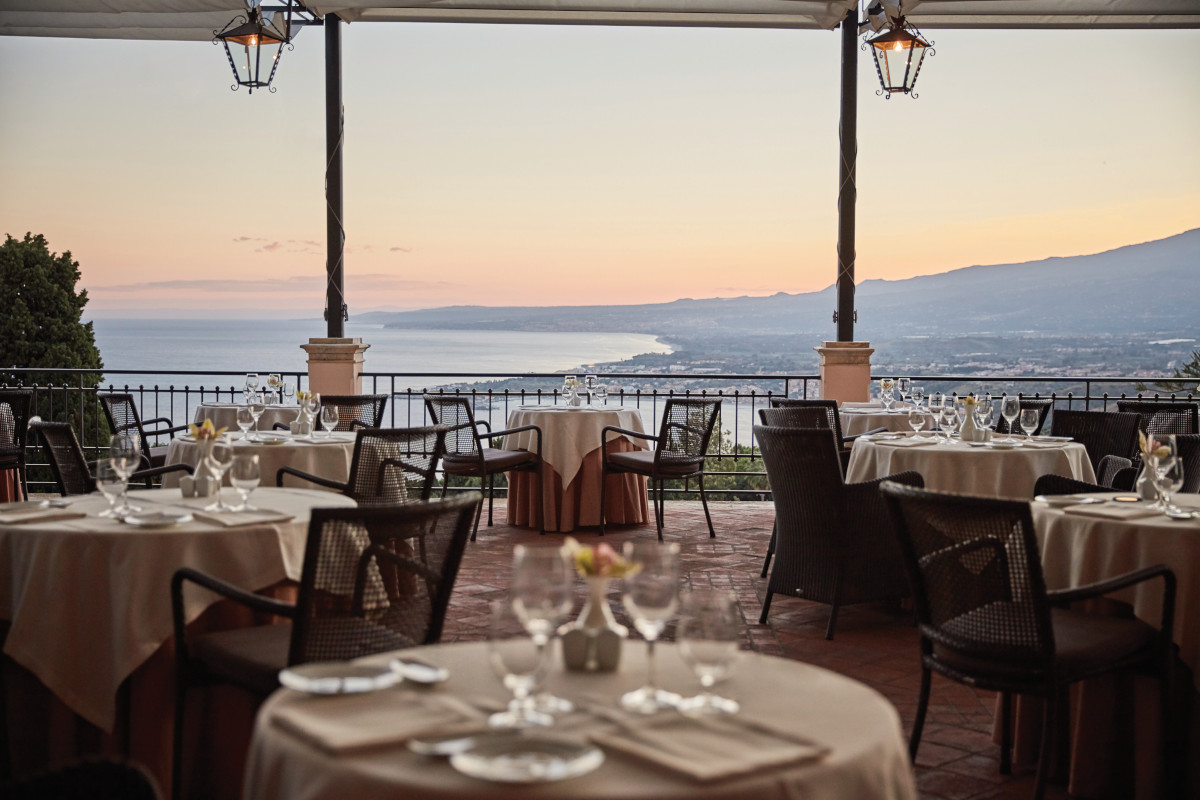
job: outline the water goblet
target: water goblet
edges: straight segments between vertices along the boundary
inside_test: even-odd
[[[538,648],[545,650],[561,622],[572,609],[575,567],[561,547],[516,545],[514,549],[512,578],[510,589],[513,611]],[[535,699],[538,710],[567,713],[573,710],[573,705],[565,699],[542,693]]]
[[[912,383],[911,379],[906,377],[903,377],[896,379],[895,390],[900,396],[902,404],[905,401],[911,389]]]
[[[931,410],[936,409],[940,411],[944,401],[944,393],[936,391],[929,394],[929,406]]]
[[[919,435],[926,422],[926,412],[918,405],[908,411],[908,423],[914,432],[914,438],[926,438]]]
[[[607,405],[606,404],[608,393],[608,387],[603,383],[597,383],[594,390],[595,396],[599,404]]]
[[[1032,438],[1037,430],[1040,422],[1040,413],[1038,409],[1031,408],[1021,410],[1019,418],[1019,425],[1028,438]]]
[[[893,394],[895,383],[894,379],[888,378],[880,378],[879,382],[880,400],[885,410],[889,410],[894,399]]]
[[[679,711],[686,714],[737,713],[740,707],[737,701],[713,693],[714,685],[728,676],[738,656],[739,642],[743,624],[735,598],[730,592],[707,589],[694,589],[681,596],[681,617],[677,628],[676,637],[681,658],[690,667],[701,683],[701,694],[678,702]]]
[[[321,410],[321,417],[322,425],[326,432],[327,437],[332,438],[332,435],[338,424],[340,417],[338,407],[333,404],[325,404]]]
[[[675,543],[662,543],[638,540],[624,543],[625,559],[638,566],[638,571],[624,578],[623,605],[633,620],[634,626],[647,642],[647,660],[648,676],[645,685],[622,696],[620,705],[628,711],[644,714],[653,714],[665,708],[676,707],[680,697],[657,687],[654,654],[654,644],[678,606],[680,572],[679,545]]]
[[[130,512],[140,510],[128,502],[128,481],[139,465],[142,457],[139,438],[136,433],[127,431],[110,436],[109,449],[109,463],[125,484],[120,493],[119,502],[115,510],[116,516],[121,516]]]
[[[294,384],[291,382],[284,382],[282,389],[283,397],[288,400],[289,404],[294,398],[296,389]]]
[[[117,501],[126,490],[126,479],[111,465],[111,459],[101,459],[96,466],[96,486],[109,503],[109,507],[98,514],[102,517],[111,517],[118,516]]]
[[[234,508],[224,503],[221,497],[221,484],[225,474],[233,464],[234,448],[227,436],[223,435],[213,441],[209,454],[205,459],[205,465],[216,484],[216,492],[214,501],[205,507],[204,511],[221,512],[234,510]]]
[[[913,404],[919,407],[923,404],[925,395],[923,387],[914,385],[910,390]]]
[[[236,421],[237,427],[242,431],[242,440],[247,439],[250,429],[254,426],[256,421],[250,409],[249,405],[243,405],[238,407],[236,414]]]
[[[1152,434],[1147,437],[1147,467],[1158,496],[1153,508],[1164,513],[1178,510],[1170,501],[1171,495],[1180,490],[1184,479],[1182,460],[1178,458],[1177,442],[1173,434]]]
[[[252,441],[258,441],[259,438],[257,434],[259,421],[265,411],[265,407],[261,393],[255,391],[251,397],[247,406],[249,412],[252,418],[253,425],[252,426],[255,434]]]
[[[260,379],[258,373],[247,373],[245,377],[243,391],[247,397],[257,391],[260,383]]]
[[[584,381],[584,385],[587,395],[588,405],[591,405],[592,397],[595,394],[597,382],[597,375],[586,375]]]
[[[255,454],[244,453],[236,456],[230,469],[230,483],[240,496],[240,503],[230,510],[241,511],[258,510],[248,504],[248,499],[251,494],[260,484],[260,467],[259,456]]]
[[[958,429],[959,419],[958,414],[958,410],[952,402],[944,402],[941,413],[941,426],[946,436],[944,443],[948,445],[953,443],[953,438]]]
[[[1014,428],[1014,423],[1020,415],[1021,411],[1019,397],[1015,396],[1004,395],[1001,402],[1001,414],[1007,423],[1009,435],[1006,441],[1011,443],[1015,441],[1013,436]]]
[[[524,728],[553,725],[553,717],[536,709],[533,695],[547,673],[546,649],[537,645],[533,638],[527,634],[515,613],[510,601],[505,598],[491,601],[491,628],[489,642],[489,661],[493,670],[513,696],[505,710],[491,715],[488,719],[488,726],[498,728]]]
[[[280,373],[270,373],[267,381],[271,398],[271,404],[278,403],[283,381]]]
[[[994,408],[991,400],[990,395],[984,395],[986,399],[975,407],[975,416],[977,425],[981,428],[988,429],[992,427],[994,415]]]

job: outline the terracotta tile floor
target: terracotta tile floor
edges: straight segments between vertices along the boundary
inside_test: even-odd
[[[828,668],[868,684],[889,699],[899,711],[907,734],[915,711],[919,674],[916,633],[909,613],[879,605],[848,606],[840,612],[834,641],[824,640],[829,606],[775,596],[768,625],[757,624],[766,582],[760,575],[774,517],[770,503],[710,503],[717,538],[709,539],[700,503],[677,501],[667,503],[665,538],[681,544],[688,579],[694,584],[729,587],[739,599],[747,625],[745,648],[767,654],[796,659]],[[935,676],[929,714],[916,766],[916,777],[921,796],[930,800],[1003,800],[1032,797],[1033,779],[1031,771],[1009,777],[999,774],[998,747],[991,743],[994,694],[971,689]],[[468,545],[446,621],[443,641],[481,640],[488,636],[488,602],[506,592],[513,543],[551,541],[562,536],[506,526],[503,500],[497,502],[494,528],[486,528],[486,507],[477,542]],[[611,529],[604,539],[615,546],[629,538],[656,535],[652,527]],[[571,534],[586,544],[601,541],[594,528]],[[1050,785],[1046,795],[1049,800],[1067,798],[1065,787]],[[613,586],[612,607],[618,619],[628,624]],[[583,602],[580,583],[577,610]]]

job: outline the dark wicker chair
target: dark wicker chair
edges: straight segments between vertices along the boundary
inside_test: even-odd
[[[87,494],[96,491],[96,482],[73,428],[65,422],[32,421],[28,428],[36,434],[51,466],[59,493],[63,496]],[[176,464],[153,467],[136,471],[129,478],[130,483],[154,478],[169,473],[179,471],[190,474],[194,471],[190,465]]]
[[[382,508],[316,509],[312,510],[296,605],[249,592],[187,567],[176,571],[171,582],[176,674],[173,797],[179,798],[183,780],[182,746],[187,692],[191,687],[229,682],[264,698],[278,687],[278,673],[282,668],[307,662],[345,660],[390,650],[435,643],[440,639],[445,615],[473,518],[481,501],[477,493],[449,499]],[[257,612],[284,618],[286,622],[187,636],[186,623],[197,613],[184,605],[184,588],[190,582]]]
[[[1177,443],[1177,457],[1183,462],[1184,482],[1181,491],[1185,493],[1195,493],[1200,492],[1200,434],[1177,434],[1175,438]]]
[[[361,506],[397,505],[431,498],[438,459],[443,456],[446,431],[441,425],[425,427],[394,429],[362,428],[358,430],[347,481],[341,482],[314,475],[290,466],[281,467],[276,473],[276,486],[286,486],[285,476],[289,475],[312,484],[339,491],[355,500]]]
[[[143,455],[149,468],[164,465],[168,447],[164,445],[151,445],[150,439],[162,436],[173,438],[175,433],[188,430],[188,425],[172,426],[170,418],[163,417],[142,421],[132,394],[126,393],[98,393],[105,416],[114,435],[129,432],[136,432]]]
[[[378,428],[382,426],[386,404],[389,397],[387,394],[373,394],[369,395],[321,395],[321,406],[337,406],[339,419],[334,431],[350,431],[362,428]],[[277,421],[271,428],[277,430],[290,430],[290,425]],[[317,427],[323,429],[319,415],[315,422]]]
[[[1157,669],[1161,681],[1164,742],[1168,729],[1173,620],[1176,583],[1172,570],[1160,565],[1074,589],[1050,592],[1045,587],[1029,503],[940,493],[887,483],[881,489],[891,512],[913,591],[919,630],[922,677],[909,754],[915,760],[928,707],[933,672],[970,686],[1001,693],[1001,773],[1011,773],[1011,693],[1045,697],[1047,710],[1033,798],[1043,797],[1050,750],[1053,746],[1057,701],[1072,682],[1137,666]],[[1164,581],[1162,621],[1158,629],[1137,619],[1090,615],[1067,609],[1070,603],[1093,598],[1158,577]]]
[[[828,430],[757,426],[753,427],[771,485],[776,512],[778,535],[777,549],[759,622],[766,624],[773,594],[778,593],[832,605],[825,639],[832,639],[840,605],[899,599],[908,596],[910,592],[891,524],[877,487],[887,478],[910,485],[923,486],[921,475],[910,471],[863,483],[846,484],[840,472],[835,440]]]
[[[1200,434],[1200,416],[1197,404],[1192,403],[1146,400],[1117,400],[1117,411],[1127,413],[1136,413],[1140,416],[1139,429],[1142,433],[1173,434]],[[1126,454],[1131,460],[1135,468],[1140,469],[1142,461],[1140,449],[1135,446],[1131,453]]]
[[[426,395],[423,400],[433,423],[447,426],[446,449],[443,464],[444,479],[442,489],[442,497],[447,493],[449,477],[479,478],[482,485],[486,485],[488,500],[488,527],[493,526],[494,484],[496,474],[511,471],[536,472],[541,487],[542,463],[542,431],[537,425],[529,425],[492,432],[489,422],[482,420],[475,420],[469,400],[465,397]],[[495,439],[525,431],[535,431],[536,452],[502,449],[490,446]],[[470,540],[475,542],[479,521],[477,517]],[[540,523],[544,535],[544,515]],[[490,445],[483,447],[485,440]]]
[[[1035,409],[1039,411],[1038,425],[1033,435],[1037,435],[1041,433],[1047,418],[1053,407],[1054,398],[1042,398],[1019,396],[1020,410]],[[998,414],[995,426],[995,432],[1003,434],[1008,434],[1010,430],[1007,420]],[[1019,417],[1014,423],[1013,433],[1020,434],[1024,432],[1020,427]]]
[[[91,758],[19,779],[10,783],[0,783],[0,796],[12,800],[160,800],[162,796],[155,780],[145,768],[135,763],[105,758]]]
[[[607,425],[602,431],[601,536],[605,530],[604,502],[608,474],[628,473],[647,476],[652,490],[657,486],[655,514],[658,538],[663,539],[666,480],[696,480],[711,539],[715,537],[704,486],[705,455],[721,408],[721,400],[702,398],[671,398],[665,403],[659,433],[652,435]],[[610,453],[608,446],[610,432],[656,443],[654,449]]]
[[[1128,459],[1110,455],[1103,458],[1099,464],[1098,480],[1095,484],[1060,475],[1053,474],[1041,475],[1035,483],[1034,495],[1071,494],[1079,494],[1093,492],[1131,491],[1134,487],[1136,472]]]
[[[19,498],[28,498],[28,486],[26,470],[26,440],[28,423],[33,397],[32,389],[0,389],[0,472],[11,470],[15,472],[15,482]]]
[[[848,461],[849,452],[855,440],[861,436],[884,432],[888,429],[881,427],[877,427],[856,435],[845,436],[841,426],[838,401],[829,399],[798,399],[774,397],[770,399],[771,409],[782,408],[812,408],[824,410],[827,416],[830,428],[835,431],[840,449],[844,451],[843,462]]]
[[[1090,461],[1097,476],[1102,474],[1101,462],[1108,454],[1125,458],[1137,448],[1139,415],[1130,413],[1059,409],[1054,412],[1052,424],[1052,434],[1060,436],[1069,436],[1086,447]]]

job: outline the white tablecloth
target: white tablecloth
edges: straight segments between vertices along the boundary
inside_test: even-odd
[[[794,661],[743,652],[729,680],[718,685],[720,693],[737,699],[742,705],[741,717],[776,726],[829,747],[830,752],[819,761],[768,769],[710,783],[700,783],[608,748],[598,771],[558,783],[511,785],[486,782],[457,774],[446,760],[416,755],[397,743],[338,757],[317,749],[275,723],[276,715],[290,707],[324,701],[286,690],[277,691],[259,712],[247,769],[243,800],[381,800],[404,797],[426,800],[515,800],[527,798],[569,798],[573,800],[839,800],[904,800],[917,795],[897,712],[886,699],[867,686],[830,671]],[[451,668],[451,680],[431,691],[448,693],[470,702],[493,707],[508,697],[489,665],[486,642],[424,647],[415,652],[421,659]],[[614,673],[568,673],[556,665],[546,680],[547,690],[593,704],[614,704],[621,693],[641,685],[646,676],[645,645],[637,640],[625,642],[620,669]],[[666,688],[694,695],[699,683],[682,663],[673,644],[661,644],[656,648],[660,683]],[[559,722],[584,736],[598,724],[582,714]],[[400,685],[388,692],[430,691]]]
[[[1178,583],[1173,637],[1181,658],[1191,669],[1200,691],[1200,520],[1180,521],[1157,515],[1128,520],[1106,519],[1065,512],[1034,501],[1032,508],[1047,587],[1051,589],[1069,588],[1113,577],[1145,567],[1164,563],[1175,572]],[[1155,579],[1113,596],[1132,604],[1135,615],[1156,628],[1161,621],[1162,582]],[[1200,495],[1177,495],[1177,505],[1200,508]]]
[[[0,618],[12,621],[3,652],[29,670],[70,708],[102,730],[111,731],[116,713],[116,695],[121,682],[173,635],[169,586],[174,570],[187,565],[251,591],[300,576],[310,509],[316,506],[347,507],[355,504],[343,495],[306,490],[270,488],[257,490],[251,498],[255,506],[294,515],[292,521],[230,528],[200,521],[162,529],[142,529],[95,515],[108,504],[100,494],[70,498],[72,510],[88,512],[85,518],[21,525],[0,525]],[[183,500],[177,490],[131,491],[131,500],[141,506],[197,508],[210,501]],[[189,592],[186,619],[192,621],[218,598],[205,592]]]
[[[601,446],[601,433],[604,426],[615,426],[642,433],[646,432],[640,409],[617,406],[578,407],[574,410],[560,406],[530,407],[518,408],[510,413],[506,427],[510,428],[536,424],[542,432],[543,461],[560,475],[565,488],[571,483],[587,455]],[[504,444],[506,448],[536,451],[536,434],[528,430],[514,436]],[[625,438],[640,449],[649,449],[650,443],[643,439],[611,436],[612,439]]]
[[[1052,446],[1027,444],[1008,450],[969,446],[958,441],[951,445],[926,444],[918,446],[903,446],[887,440],[859,440],[855,441],[847,470],[847,482],[861,482],[908,470],[914,470],[921,474],[928,489],[991,497],[1031,499],[1037,478],[1045,474],[1057,474],[1089,482],[1096,481],[1085,447],[1077,442],[1062,443]]]
[[[912,429],[908,422],[908,407],[902,410],[886,411],[881,408],[843,407],[838,411],[843,436],[853,436],[881,427],[893,432],[911,432]],[[929,430],[931,417],[927,415],[924,430]]]
[[[237,411],[240,405],[232,403],[205,402],[199,405],[196,410],[193,421],[198,424],[210,418],[216,428],[225,427],[232,433],[238,434]],[[266,407],[259,420],[257,430],[262,431],[271,431],[274,424],[278,422],[290,425],[296,418],[299,412],[298,405],[279,405]]]
[[[290,434],[278,431],[270,434],[275,437],[283,437],[285,441],[275,444],[267,444],[239,438],[240,432],[233,435],[235,456],[245,453],[255,453],[260,456],[260,486],[275,486],[278,469],[284,466],[290,466],[320,477],[345,482],[348,478],[356,434],[347,432],[333,432],[331,437],[319,431],[316,438],[302,437],[292,438]],[[171,439],[165,462],[168,465],[182,463],[195,467],[199,458],[197,443],[188,436]],[[178,487],[182,471],[165,475],[163,487]],[[287,486],[301,486],[303,481],[293,475],[285,478]],[[222,485],[230,486],[230,475],[226,472]]]

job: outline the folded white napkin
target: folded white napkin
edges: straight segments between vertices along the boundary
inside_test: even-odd
[[[265,509],[260,510],[213,513],[209,512],[193,511],[193,515],[196,520],[228,528],[289,521],[293,519],[293,515]]]
[[[915,447],[935,445],[935,440],[928,438],[919,439],[912,437],[907,437],[896,439],[872,439],[871,441],[878,446]]]
[[[463,701],[448,695],[401,689],[388,689],[383,691],[351,695],[300,697],[275,709],[273,720],[275,724],[319,749],[335,754],[400,743],[422,735],[469,734],[487,729],[486,716]]]
[[[21,509],[5,511],[0,511],[0,524],[11,524],[38,523],[82,518],[88,516],[82,511],[73,511],[68,508],[57,508],[49,507],[40,509]]]
[[[696,718],[667,713],[644,719],[619,718],[608,714],[602,715],[617,722],[617,726],[589,734],[591,739],[605,747],[657,764],[701,782],[714,781],[820,758],[827,754],[828,748],[799,736],[763,725],[738,716],[725,715]]]
[[[1159,512],[1143,504],[1134,504],[1105,503],[1101,504],[1089,504],[1068,506],[1063,508],[1064,513],[1093,517],[1122,520],[1129,520],[1157,515]]]

